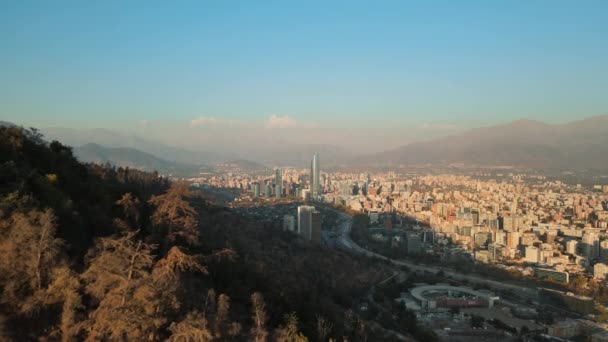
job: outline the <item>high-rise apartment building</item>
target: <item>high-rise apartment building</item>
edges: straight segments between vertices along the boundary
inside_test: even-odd
[[[539,263],[541,260],[540,255],[540,251],[537,247],[531,246],[527,246],[525,249],[525,261],[531,263]]]
[[[253,189],[254,197],[260,197],[260,184],[258,183],[254,183],[253,185]]]
[[[519,246],[520,240],[519,242],[520,236],[521,235],[517,232],[508,232],[507,235],[507,246],[510,248],[516,248]]]
[[[566,242],[566,251],[567,253],[572,255],[576,255],[577,251],[577,249],[578,241],[574,240],[570,240]]]
[[[587,233],[583,235],[581,243],[582,245],[582,251],[584,256],[589,259],[599,258],[600,243],[598,234],[592,233]]]

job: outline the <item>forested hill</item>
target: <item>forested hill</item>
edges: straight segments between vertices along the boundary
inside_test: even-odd
[[[372,284],[389,274],[382,266],[319,246],[315,246],[274,226],[263,226],[236,215],[227,208],[208,203],[183,184],[173,184],[154,173],[81,164],[74,158],[71,149],[58,142],[46,142],[37,131],[13,127],[0,127],[0,340],[95,341],[285,341],[372,340],[379,338],[366,322],[351,310]]]

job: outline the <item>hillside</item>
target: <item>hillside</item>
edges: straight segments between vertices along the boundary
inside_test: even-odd
[[[165,179],[156,175],[135,170],[80,164],[69,148],[58,142],[46,143],[37,132],[14,128],[0,127],[0,289],[0,339],[4,341],[64,340],[231,341],[326,341],[331,337],[338,341],[344,337],[351,341],[377,340],[383,338],[351,309],[371,285],[391,273],[381,263],[358,258],[307,242],[274,226],[268,226],[243,218],[225,207],[209,203],[180,183],[171,184]]]
[[[195,176],[203,169],[207,169],[206,167],[183,163],[171,162],[158,158],[153,155],[131,148],[111,148],[91,143],[78,147],[74,148],[74,154],[81,162],[103,164],[108,163],[118,166],[131,168],[149,172],[156,171],[162,174],[177,176]]]
[[[92,129],[84,130],[56,127],[42,128],[41,131],[49,140],[58,140],[67,145],[74,146],[80,146],[90,144],[95,144],[111,148],[132,148],[150,154],[167,161],[186,164],[199,164],[214,163],[226,160],[226,156],[208,151],[194,151],[178,147],[170,146],[166,144],[140,137],[136,135],[128,135],[110,130],[106,129]]]
[[[608,169],[608,159],[600,157],[608,153],[608,115],[562,124],[548,124],[531,120],[520,120],[504,125],[473,129],[461,134],[434,140],[414,143],[392,150],[356,159],[355,164],[396,165],[463,163],[487,166],[510,166],[543,169]]]
[[[336,146],[320,144],[295,144],[275,141],[269,142],[256,141],[252,143],[244,141],[233,146],[218,145],[218,144],[206,146],[196,150],[173,146],[135,135],[129,135],[106,129],[88,129],[84,130],[58,127],[41,128],[42,133],[50,140],[59,140],[69,146],[80,146],[90,144],[95,144],[110,148],[132,148],[152,155],[163,160],[184,164],[205,164],[209,165],[226,162],[232,160],[247,160],[266,165],[308,167],[313,154],[317,152],[324,156],[324,165],[336,166],[349,160],[355,155],[346,149]]]

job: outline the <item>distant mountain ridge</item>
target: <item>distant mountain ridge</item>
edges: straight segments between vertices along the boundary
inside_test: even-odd
[[[205,147],[215,152],[200,150],[191,150],[184,148],[171,146],[134,135],[129,135],[105,129],[92,129],[82,130],[56,127],[54,128],[41,128],[41,132],[45,135],[47,140],[57,140],[71,146],[80,146],[92,143],[111,148],[129,148],[136,149],[167,161],[188,164],[205,164],[209,165],[242,159],[270,166],[285,166],[308,167],[313,154],[317,151],[321,156],[325,166],[332,166],[347,162],[353,158],[356,154],[344,148],[332,145],[320,144],[266,143],[261,145],[244,143],[226,152],[226,148],[216,149],[210,146]]]
[[[278,144],[265,148],[258,148],[254,150],[245,152],[246,159],[255,161],[266,165],[275,166],[309,168],[314,153],[319,153],[322,167],[336,166],[346,163],[357,155],[354,152],[342,147],[325,144]]]
[[[549,124],[534,120],[522,119],[506,124],[471,129],[463,133],[427,141],[420,141],[382,152],[362,156],[344,147],[322,144],[265,143],[261,146],[257,144],[243,145],[229,152],[217,152],[193,151],[177,147],[173,147],[134,136],[129,136],[103,129],[84,131],[60,128],[40,130],[50,139],[57,139],[73,146],[79,146],[92,143],[111,148],[130,148],[139,150],[167,162],[189,165],[214,165],[242,159],[269,166],[309,167],[313,153],[320,153],[322,168],[345,165],[350,166],[385,166],[431,164],[437,165],[459,163],[482,166],[508,166],[541,169],[608,169],[608,138],[608,114],[562,124]],[[209,147],[215,151],[220,149]]]
[[[131,148],[114,148],[106,147],[96,144],[90,143],[73,149],[75,156],[82,162],[89,162],[101,164],[109,163],[117,166],[128,167],[150,172],[157,171],[162,174],[170,174],[180,176],[194,176],[199,173],[202,166],[190,164],[186,164],[168,161],[156,157],[151,154]]]
[[[227,167],[232,168],[238,168],[243,170],[252,171],[262,171],[269,170],[270,168],[260,163],[244,159],[237,159],[229,162],[217,164],[215,167],[218,169],[227,168]]]
[[[356,159],[353,164],[366,165],[399,165],[461,163],[485,166],[511,166],[544,169],[552,168],[557,169],[608,169],[608,129],[608,114],[563,124],[548,124],[533,120],[522,119],[503,125],[471,129],[461,134],[428,141],[412,143],[398,148]]]
[[[134,135],[128,135],[105,129],[99,129],[81,130],[66,128],[42,128],[41,131],[48,140],[57,140],[72,146],[80,146],[92,143],[111,148],[132,148],[150,154],[167,161],[190,164],[209,164],[224,161],[227,156],[213,152],[205,151],[194,151],[183,148],[170,146],[162,143],[150,140]]]

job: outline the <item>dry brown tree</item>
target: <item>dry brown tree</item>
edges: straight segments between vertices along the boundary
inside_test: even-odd
[[[196,211],[187,200],[191,195],[187,184],[178,182],[173,184],[167,192],[161,195],[153,196],[149,202],[156,208],[151,217],[152,223],[154,224],[155,232],[160,240],[175,243],[180,239],[193,246],[199,242],[199,238],[198,215]]]
[[[142,207],[141,203],[138,198],[134,196],[130,193],[126,193],[119,200],[114,203],[121,207],[127,227],[129,227],[132,229],[139,229],[141,225],[141,213]]]
[[[298,319],[295,313],[293,311],[292,313],[285,315],[285,324],[278,327],[275,331],[275,342],[306,342],[309,340],[298,331]]]
[[[256,292],[251,295],[252,309],[252,317],[251,340],[258,342],[264,342],[267,340],[268,332],[266,329],[266,312],[264,299],[262,293]]]
[[[169,328],[171,335],[168,340],[171,342],[205,342],[215,340],[205,315],[199,312],[192,312],[187,315],[185,319],[177,323],[172,323]]]
[[[136,238],[137,232],[128,232],[116,237],[99,238],[91,254],[87,270],[81,275],[86,291],[96,302],[97,306],[90,314],[88,319],[84,324],[88,340],[139,340],[150,339],[156,334],[158,329],[165,321],[164,317],[158,314],[159,298],[150,275],[154,261],[153,251],[155,247]]]
[[[7,227],[0,232],[0,283],[3,289],[2,294],[2,301],[14,309],[27,313],[39,310],[44,303],[45,292],[48,285],[53,281],[52,277],[54,269],[65,265],[65,256],[62,250],[62,240],[56,237],[56,219],[51,209],[43,211],[33,210],[26,213],[15,213],[10,217]]]

